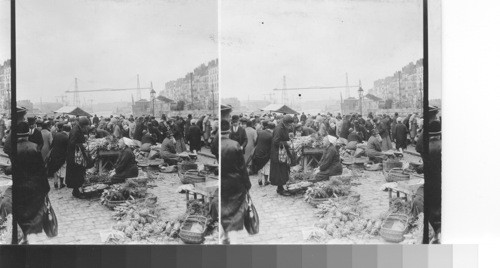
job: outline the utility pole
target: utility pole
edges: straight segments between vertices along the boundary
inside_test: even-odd
[[[350,92],[348,78],[348,73],[346,73],[346,94],[348,99],[350,96]]]
[[[399,103],[400,108],[402,108],[402,104],[401,91],[401,82],[400,84],[401,77],[401,73],[402,72],[398,71],[398,83]]]
[[[139,101],[141,98],[140,82],[139,78],[139,74],[137,74],[137,97]]]
[[[286,76],[283,76],[283,88],[284,90],[282,92],[282,102],[285,106],[287,101],[287,97],[286,94],[287,96],[286,90],[287,86],[286,85]]]
[[[190,82],[191,98],[191,109],[194,109],[194,100],[193,85],[193,74],[191,71],[190,76]]]
[[[74,106],[79,106],[79,100],[78,89],[78,85],[77,78],[74,78],[75,82],[75,90],[74,94],[73,101]]]

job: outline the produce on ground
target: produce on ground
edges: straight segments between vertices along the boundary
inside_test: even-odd
[[[104,190],[101,196],[101,203],[108,201],[122,201],[134,199],[143,198],[146,196],[146,187],[142,187],[137,183],[129,179],[125,184],[118,184],[112,185],[110,189]]]
[[[12,214],[9,214],[4,221],[0,223],[0,244],[11,244],[12,234]],[[0,221],[2,221],[1,218]]]
[[[390,207],[389,211],[393,213],[398,213],[407,215],[411,217],[411,202],[407,201],[406,201],[402,198],[401,198],[397,197],[399,198],[394,198],[390,200]]]

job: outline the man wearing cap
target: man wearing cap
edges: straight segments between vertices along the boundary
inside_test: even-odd
[[[202,132],[195,119],[192,119],[190,123],[191,123],[191,125],[188,130],[187,137],[186,136],[189,146],[190,153],[195,151],[198,152],[201,150],[201,144]]]
[[[283,187],[289,179],[290,167],[288,163],[281,163],[279,160],[279,153],[280,147],[284,148],[289,158],[293,160],[295,156],[291,153],[288,143],[289,139],[289,130],[293,123],[293,119],[291,115],[286,115],[280,122],[273,132],[273,136],[270,157],[270,175],[269,175],[271,184],[277,186],[277,192],[278,194],[287,196],[291,193],[286,192]]]
[[[176,140],[173,138],[171,133],[167,132],[166,137],[161,144],[160,153],[161,158],[169,165],[177,165],[180,160],[180,158],[177,154],[176,147]]]
[[[38,130],[37,125],[37,121],[35,117],[29,117],[28,120],[28,124],[30,129],[29,132],[29,136],[28,140],[36,144],[37,144],[38,151],[39,150],[41,150],[43,146],[43,138],[40,130]]]
[[[231,119],[232,127],[231,125],[230,131],[229,138],[235,141],[237,141],[240,146],[242,150],[244,150],[247,144],[247,138],[245,130],[239,125],[239,121],[240,119],[238,115],[233,115]]]
[[[45,201],[50,188],[47,178],[45,166],[42,156],[36,145],[28,140],[30,130],[27,122],[19,122],[17,126],[17,147],[16,164],[13,171],[16,175],[12,178],[16,181],[13,188],[16,195],[16,203],[13,204],[13,209],[17,217],[17,224],[21,227],[23,234],[23,240],[22,244],[27,244],[27,235],[41,233],[43,230],[43,214],[46,209],[45,205]]]
[[[433,229],[435,235],[431,242],[432,243],[440,243],[441,221],[442,178],[441,131],[441,122],[436,118],[440,108],[433,106],[429,106],[429,154],[425,155],[423,151],[423,135],[420,135],[417,144],[416,149],[422,156],[424,166],[428,166],[428,173],[424,174],[425,183],[425,187],[429,189],[428,200],[424,201],[429,203],[429,222]],[[417,198],[420,197],[421,201],[413,205],[413,209],[417,211],[423,211],[423,202],[424,188],[422,185],[417,191]]]

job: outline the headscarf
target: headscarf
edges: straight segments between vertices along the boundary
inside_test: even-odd
[[[337,139],[336,137],[331,135],[327,135],[326,138],[328,138],[328,140],[331,144],[335,144],[337,140]]]

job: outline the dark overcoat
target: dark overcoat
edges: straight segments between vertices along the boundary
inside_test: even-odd
[[[243,216],[247,206],[246,196],[251,186],[248,173],[244,161],[243,152],[237,142],[223,135],[221,138],[221,223],[223,228],[226,232],[234,230],[243,230]]]

